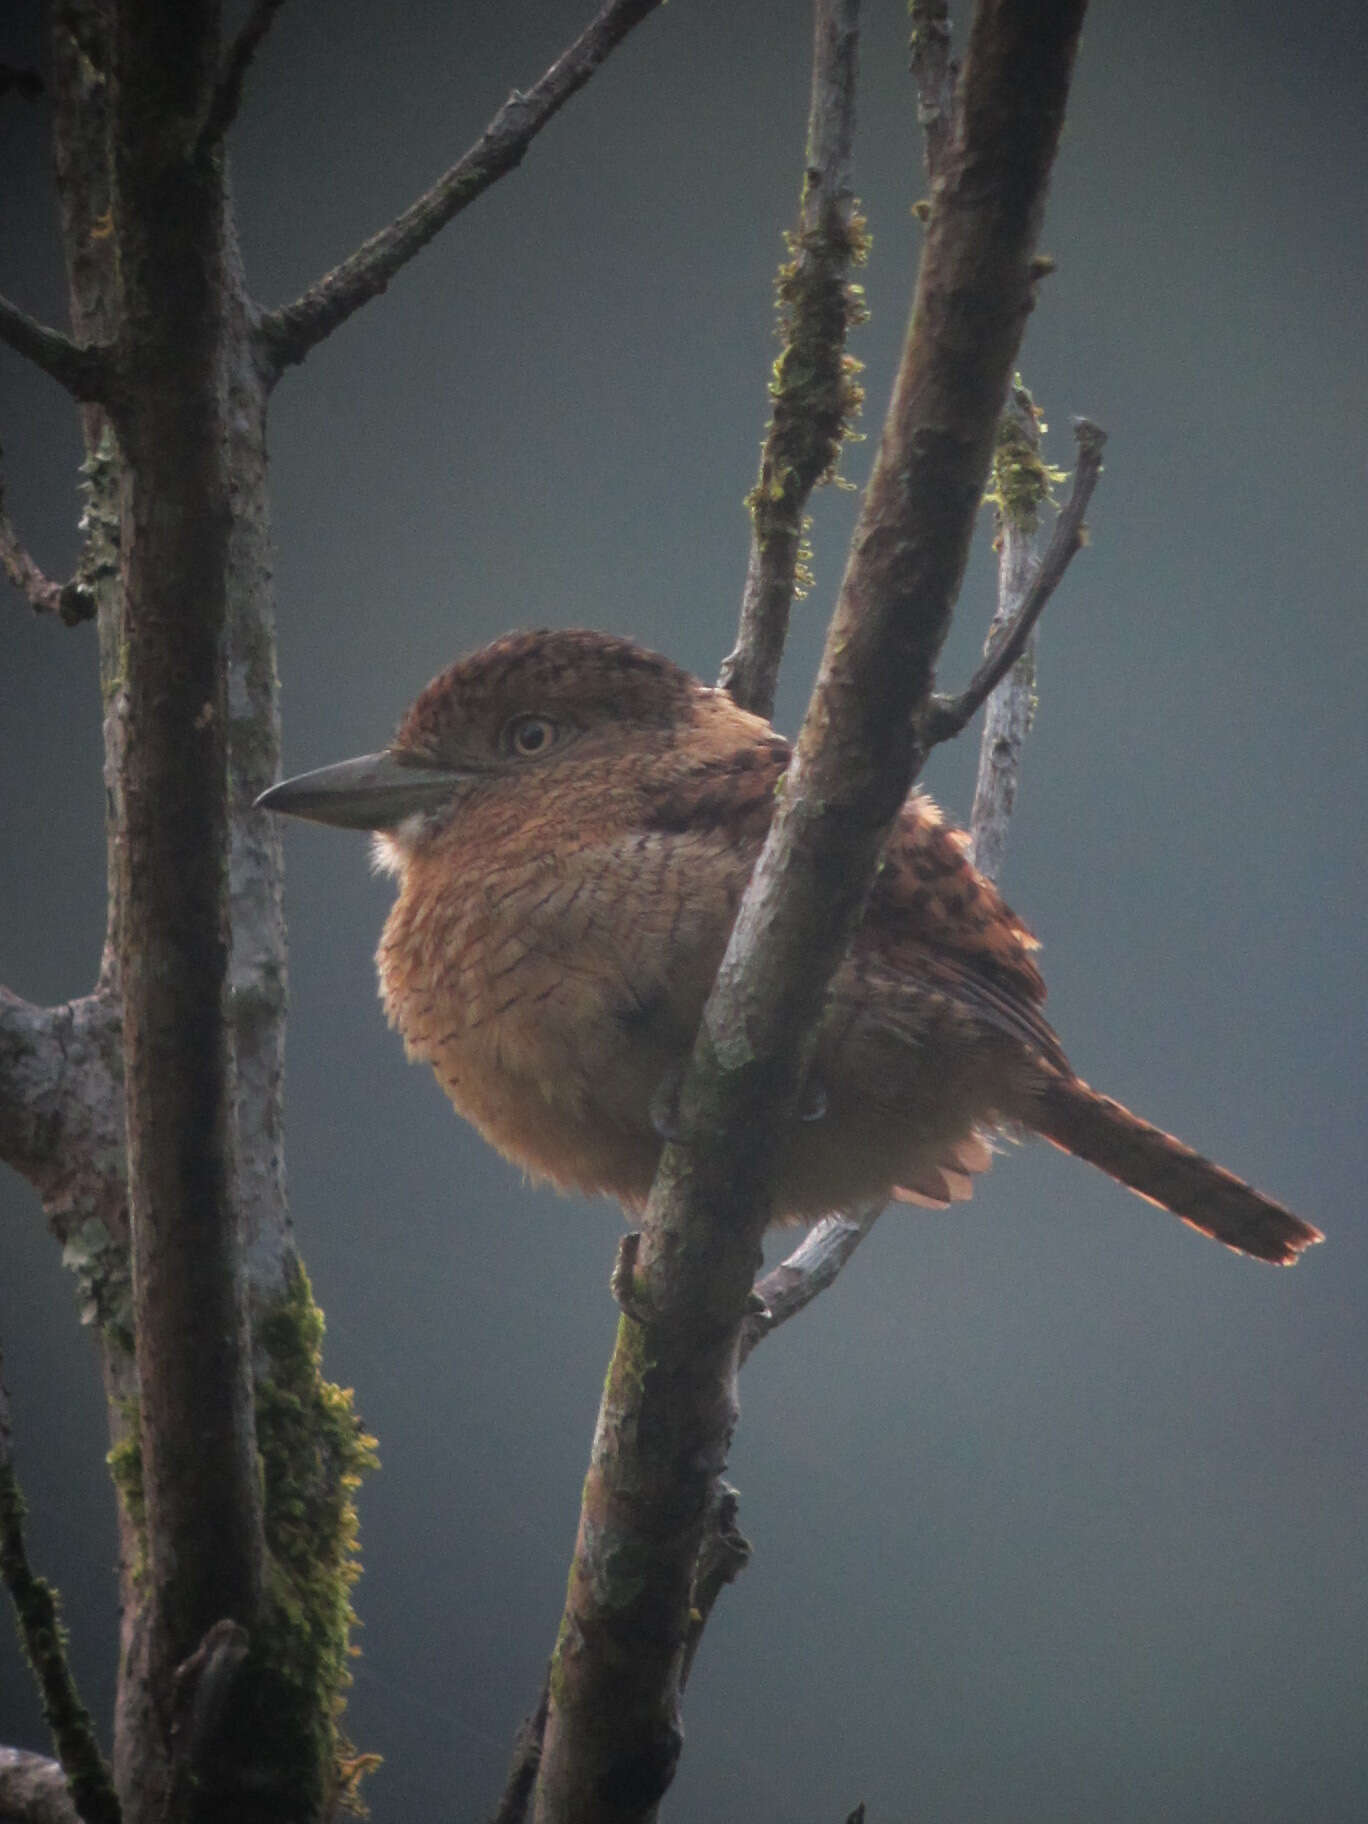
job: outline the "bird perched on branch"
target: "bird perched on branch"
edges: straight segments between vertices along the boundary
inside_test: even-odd
[[[585,631],[511,634],[449,667],[420,693],[385,752],[305,774],[269,789],[258,802],[272,810],[375,833],[376,858],[401,884],[377,952],[382,999],[411,1056],[428,1061],[457,1110],[507,1157],[562,1188],[610,1193],[631,1209],[645,1202],[662,1146],[661,1086],[678,1082],[746,884],[767,831],[791,749],[770,725],[664,658],[623,639]],[[940,1207],[967,1197],[996,1130],[1037,1132],[1231,1247],[1270,1262],[1289,1263],[1320,1234],[1297,1216],[1078,1079],[1043,1014],[1044,984],[1032,957],[1035,941],[965,854],[965,842],[923,794],[911,795],[891,835],[861,924],[829,990],[803,1106],[783,1142],[773,1205],[778,1218],[806,1219],[883,1194]]]

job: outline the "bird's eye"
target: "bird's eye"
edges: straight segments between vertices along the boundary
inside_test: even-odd
[[[548,750],[555,742],[558,733],[555,724],[545,717],[538,715],[525,715],[514,719],[505,730],[504,742],[510,752],[526,757],[536,756]]]

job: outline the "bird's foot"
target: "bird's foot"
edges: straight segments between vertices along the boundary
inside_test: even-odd
[[[677,1142],[682,1136],[680,1117],[680,1098],[686,1065],[680,1064],[671,1066],[662,1077],[650,1099],[649,1114],[652,1127],[663,1141]]]
[[[639,1297],[635,1273],[642,1233],[631,1230],[621,1238],[610,1282],[612,1296],[622,1312],[637,1323],[648,1324],[654,1320],[654,1314],[644,1300]]]

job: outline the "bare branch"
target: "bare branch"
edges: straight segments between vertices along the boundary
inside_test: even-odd
[[[679,1748],[678,1673],[698,1550],[735,1421],[735,1362],[783,1125],[793,1117],[826,985],[861,912],[883,843],[925,752],[920,726],[969,547],[997,423],[1032,295],[1034,250],[1084,8],[1082,0],[979,0],[961,87],[962,125],[935,186],[911,327],[818,681],[774,824],[743,901],[679,1097],[680,1140],[668,1143],[645,1216],[630,1301],[654,1321],[623,1316],[600,1410],[559,1642],[536,1800],[547,1815],[616,1824],[647,1817],[670,1782]]]
[[[532,1795],[541,1756],[542,1744],[549,1702],[549,1677],[544,1682],[535,1711],[524,1720],[517,1733],[505,1788],[490,1824],[523,1824]]]
[[[33,1183],[43,1196],[60,1234],[62,1215],[69,1213],[63,1186],[83,1170],[102,1178],[121,1178],[123,1126],[119,1008],[103,990],[50,1008],[33,1005],[0,986],[0,1158]],[[73,1194],[71,1208],[80,1202]]]
[[[80,1824],[79,1816],[72,1802],[69,1786],[59,1763],[45,1756],[8,1747],[0,1747],[0,1820],[5,1824]]]
[[[474,146],[415,203],[290,305],[263,314],[258,325],[258,345],[273,378],[300,361],[360,307],[383,291],[392,279],[441,229],[496,181],[520,163],[535,136],[588,80],[622,39],[662,0],[609,0],[584,31],[528,92],[513,91]]]
[[[27,1177],[34,1177],[54,1162],[60,1142],[56,1106],[66,1063],[58,1027],[58,1010],[33,1005],[0,985],[0,1158]]]
[[[85,1824],[119,1824],[120,1809],[108,1768],[98,1748],[92,1721],[77,1692],[66,1656],[66,1638],[55,1593],[46,1581],[34,1575],[28,1559],[23,1529],[25,1507],[12,1464],[10,1418],[0,1359],[0,1575],[12,1601],[24,1650],[39,1686],[44,1712],[75,1809]]]
[[[104,398],[108,379],[107,348],[79,344],[31,317],[8,299],[0,297],[0,340],[45,372],[79,402],[90,402]]]
[[[1048,499],[1052,475],[1039,455],[1043,424],[1028,391],[1017,384],[1000,428],[994,470],[994,493],[998,507],[998,599],[984,647],[985,657],[1013,622],[1038,567],[1037,544],[1040,505]],[[970,824],[970,859],[987,877],[998,881],[1005,856],[1007,831],[1015,805],[1023,750],[1034,718],[1036,635],[1033,630],[1007,676],[987,699]]]
[[[6,509],[3,473],[0,473],[0,564],[14,586],[25,598],[35,613],[55,615],[70,627],[93,618],[96,610],[94,594],[79,575],[59,584],[47,577],[21,542]]]
[[[788,1256],[755,1283],[755,1291],[764,1308],[748,1313],[741,1334],[738,1362],[743,1363],[759,1342],[802,1310],[833,1283],[877,1221],[885,1205],[874,1203],[851,1213],[835,1213],[818,1221]]]
[[[240,107],[245,77],[257,50],[267,34],[284,0],[254,0],[252,10],[236,36],[226,58],[199,136],[197,152],[203,156],[224,138],[236,117]]]
[[[1079,456],[1069,499],[1059,513],[1048,549],[1013,618],[963,692],[954,697],[934,697],[927,708],[925,740],[928,748],[957,736],[1021,655],[1032,630],[1075,555],[1084,543],[1084,516],[1101,471],[1105,432],[1086,419],[1077,419],[1074,424]]]
[[[923,132],[924,157],[928,175],[933,182],[945,164],[954,130],[954,95],[959,66],[950,56],[951,36],[948,0],[912,0],[909,9],[911,28],[909,43],[910,68],[918,93],[918,120]]]
[[[735,1580],[747,1566],[753,1552],[738,1523],[739,1507],[737,1491],[719,1479],[715,1485],[694,1572],[689,1605],[688,1628],[682,1651],[678,1679],[681,1694],[687,1684],[702,1636],[713,1608],[723,1589]]]
[[[722,666],[719,682],[742,707],[766,716],[771,715],[792,602],[800,580],[804,512],[813,487],[832,478],[863,394],[855,378],[859,365],[844,353],[847,330],[865,316],[862,295],[847,282],[851,266],[863,263],[868,242],[851,186],[860,0],[819,0],[815,8],[813,72],[799,226],[788,238],[792,260],[781,268],[777,287],[783,348],[770,387],[774,408],[764,444],[759,478],[748,499],[752,533],[736,646]]]
[[[3,482],[0,482],[0,562],[14,587],[23,595],[35,613],[57,615],[61,613],[62,586],[47,577],[21,543],[4,506]]]

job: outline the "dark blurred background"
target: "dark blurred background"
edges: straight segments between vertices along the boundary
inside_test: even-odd
[[[1356,4],[1093,5],[1043,241],[1056,258],[1021,357],[1067,467],[1071,413],[1095,415],[1112,435],[1090,543],[1047,614],[1040,696],[1004,886],[1045,943],[1054,1017],[1082,1073],[1322,1223],[1330,1241],[1290,1274],[1236,1259],[1046,1147],[1020,1149],[953,1215],[893,1212],[835,1290],[753,1359],[733,1465],[755,1563],[717,1609],[688,1695],[686,1751],[669,1818],[817,1824],[866,1799],[872,1824],[1276,1824],[1368,1818],[1363,1122],[1364,483],[1364,15]],[[287,771],[377,748],[416,689],[454,655],[513,625],[590,625],[634,634],[711,676],[732,637],[772,340],[771,280],[797,197],[809,62],[806,6],[677,0],[641,28],[509,177],[278,390],[274,414],[275,523]],[[614,1308],[606,1291],[619,1213],[534,1192],[455,1120],[427,1073],[408,1068],[375,1003],[371,957],[391,887],[370,877],[361,840],[291,828],[290,1180],[300,1243],[329,1320],[328,1362],[380,1437],[384,1469],[363,1490],[362,1638],[349,1728],[386,1762],[369,1789],[377,1824],[486,1815],[553,1640]],[[576,33],[589,2],[308,6],[285,7],[253,70],[232,147],[241,233],[256,295],[283,302],[411,200]],[[1,980],[37,1001],[83,992],[93,978],[103,922],[100,754],[94,634],[34,619],[16,596],[0,612]],[[95,1361],[33,1195],[5,1178],[0,1321],[36,1562],[62,1585],[85,1692],[108,1715],[116,1643],[112,1513]],[[876,0],[867,19],[857,178],[874,230],[870,325],[858,333],[876,434],[906,314],[922,184],[902,8]],[[10,511],[51,574],[72,566],[78,450],[73,414],[55,388],[0,352]],[[45,102],[0,107],[0,289],[45,317],[62,317]],[[816,509],[816,589],[797,615],[777,721],[797,727],[856,503],[830,492]],[[0,1628],[0,1740],[46,1746],[16,1651]],[[987,522],[943,675],[966,676],[991,607]],[[964,816],[977,734],[935,757],[928,784]],[[46,64],[38,12],[21,3],[0,24],[6,61]]]

